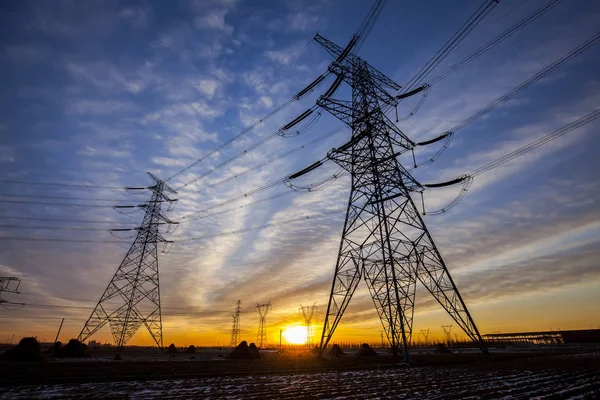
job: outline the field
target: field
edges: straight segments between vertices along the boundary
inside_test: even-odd
[[[114,351],[97,350],[89,360],[55,360],[36,363],[0,364],[0,399],[79,399],[88,398],[111,399],[185,399],[189,398],[234,399],[325,399],[336,398],[359,399],[454,399],[600,399],[600,349],[559,348],[528,350],[497,350],[490,359],[476,353],[438,354],[424,350],[414,352],[410,367],[382,352],[381,356],[358,358],[351,353],[338,359],[315,358],[309,352],[297,351],[275,352],[263,351],[261,360],[226,360],[224,351],[202,349],[192,356],[181,354],[170,356],[148,349],[133,350],[122,353],[123,361],[113,361]]]

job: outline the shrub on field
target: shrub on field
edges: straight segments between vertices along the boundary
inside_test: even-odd
[[[249,350],[255,359],[261,358],[259,351],[255,343],[251,343],[249,346]]]
[[[434,352],[441,354],[452,354],[452,351],[447,348],[445,344],[441,343],[439,343],[438,345],[437,343],[436,351]]]
[[[194,354],[196,351],[196,349],[194,345],[190,345],[185,351],[186,354]]]
[[[43,353],[46,354],[47,354],[51,356],[52,357],[57,357],[62,347],[62,342],[58,341],[52,345],[48,350]]]
[[[334,344],[328,354],[331,357],[339,358],[341,356],[346,354],[342,351],[342,350],[338,344]]]
[[[258,354],[258,350],[254,344],[254,348],[256,349],[256,354],[251,350],[246,341],[242,341],[226,358],[231,359],[253,359],[260,358],[260,355]]]
[[[358,357],[373,356],[377,356],[377,354],[367,343],[363,343],[357,354]]]
[[[64,346],[63,346],[53,354],[55,357],[74,358],[82,358],[90,356],[87,350],[87,346],[76,339],[72,339]]]
[[[0,361],[21,362],[29,362],[38,361],[42,360],[42,354],[41,347],[38,341],[33,337],[26,337],[20,340],[18,345],[11,348],[0,356]]]
[[[174,354],[178,353],[178,351],[175,345],[173,343],[169,345],[166,351],[166,354]]]

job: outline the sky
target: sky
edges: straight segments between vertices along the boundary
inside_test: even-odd
[[[118,213],[112,206],[147,201],[149,192],[133,193],[114,188],[150,185],[147,171],[165,180],[254,124],[325,71],[333,59],[312,39],[316,32],[344,47],[369,10],[372,1],[314,0],[310,1],[198,0],[164,2],[162,1],[4,1],[0,6],[0,227],[0,276],[18,276],[22,282],[18,294],[3,293],[3,299],[27,304],[0,306],[0,341],[30,335],[52,341],[62,317],[66,319],[59,339],[75,338],[133,241],[128,231],[112,237],[107,228],[134,228],[144,216],[141,210]],[[176,231],[164,236],[176,242],[167,254],[160,254],[160,280],[165,344],[228,345],[235,301],[242,300],[241,338],[255,342],[258,325],[257,303],[273,303],[267,318],[268,341],[278,342],[279,330],[302,325],[299,306],[318,305],[313,320],[317,337],[321,333],[350,187],[350,177],[342,175],[323,190],[297,193],[283,184],[230,204],[220,204],[300,170],[349,140],[352,131],[326,112],[303,134],[274,138],[222,167],[218,165],[267,137],[308,108],[331,83],[332,77],[312,93],[292,104],[184,172],[167,181],[178,190],[176,208],[166,214],[180,223]],[[475,179],[465,199],[447,213],[423,217],[481,333],[600,328],[600,188],[598,184],[600,125],[597,120]],[[432,139],[463,121],[596,33],[600,4],[592,0],[565,1],[488,52],[432,86],[416,115],[396,124],[414,141]],[[432,164],[412,172],[420,182],[440,182],[464,174],[591,112],[600,106],[600,46],[594,46],[485,116],[460,130],[445,153]],[[358,55],[403,86],[479,6],[479,1],[390,0]],[[503,0],[428,78],[432,78],[519,21],[547,1]],[[365,284],[361,282],[332,341],[379,341],[381,325]],[[431,337],[442,337],[441,325],[453,322],[421,287],[417,290],[413,340],[421,340],[420,330],[429,328]],[[425,190],[425,208],[430,211],[444,207],[460,192],[460,186]],[[338,170],[331,162],[302,177],[300,185],[323,181]],[[426,161],[440,148],[440,143],[415,150],[417,160]],[[151,337],[141,329],[130,344],[151,344]],[[399,115],[406,115],[418,101],[418,96],[400,104]],[[108,326],[92,338],[111,342]],[[61,183],[93,187],[34,185],[22,182]],[[345,83],[336,96],[351,99]],[[285,222],[305,216],[315,217],[301,222]],[[412,159],[399,159],[409,167]]]

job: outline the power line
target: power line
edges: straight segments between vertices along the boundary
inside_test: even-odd
[[[322,217],[327,217],[331,215],[338,214],[344,210],[338,209],[340,210],[333,210],[328,212],[324,212],[317,214],[312,214],[274,222],[241,229],[233,231],[223,231],[218,233],[207,235],[195,237],[174,240],[178,243],[200,240],[212,238],[220,236],[224,236],[244,233],[252,231],[265,229],[271,227],[283,225],[292,223],[305,221],[312,220]]]
[[[107,240],[81,239],[74,239],[52,238],[38,238],[24,237],[8,236],[0,237],[0,240],[13,241],[20,241],[43,242],[56,242],[79,243],[93,243],[116,244],[126,244],[122,241]]]
[[[467,118],[449,130],[453,134],[465,128],[480,118],[492,111],[540,80],[544,78],[562,66],[575,57],[581,54],[600,41],[600,31],[576,47],[569,52],[553,62],[510,91],[501,96],[485,107]],[[430,164],[438,159],[447,147],[447,145],[427,161],[419,165],[421,167]]]
[[[441,184],[423,185],[427,187],[439,187],[446,186],[457,183],[463,183],[463,187],[457,197],[450,203],[442,209],[425,213],[428,215],[439,215],[448,211],[458,205],[465,196],[471,185],[473,178],[500,166],[537,148],[593,121],[600,118],[600,109],[598,109],[568,124],[521,147],[497,159],[485,164],[466,174],[462,175],[458,178]]]
[[[241,195],[235,197],[216,204],[205,208],[201,210],[195,211],[193,212],[194,214],[201,213],[217,208],[221,207],[246,198],[259,193],[277,186],[285,182],[288,177],[284,177],[252,190],[244,193]],[[182,218],[182,219],[187,218],[187,216]]]
[[[291,104],[299,100],[307,94],[313,91],[322,84],[322,83],[329,74],[329,71],[321,75],[304,89],[282,104],[276,107],[264,116],[250,125],[234,136],[198,159],[171,176],[165,180],[167,182],[187,171],[211,156],[215,154],[225,147],[248,133],[256,127],[264,122]]]
[[[487,43],[458,62],[448,68],[429,81],[430,86],[437,83],[451,74],[464,66],[509,37],[550,10],[554,7],[562,2],[564,0],[552,0],[537,9],[532,13],[518,22],[510,28],[506,30]]]
[[[31,185],[50,186],[69,187],[74,188],[91,188],[113,190],[121,190],[128,189],[127,187],[117,186],[107,186],[88,184],[78,184],[70,183],[50,182],[29,181],[11,180],[0,180],[0,183],[15,184]]]
[[[92,201],[115,202],[140,202],[136,200],[124,199],[114,199],[94,198],[82,197],[60,196],[37,195],[27,194],[4,193],[0,193],[0,196],[14,197],[33,198],[59,199],[64,200],[79,200]]]
[[[466,175],[474,177],[489,171],[502,165],[535,149],[572,131],[600,118],[600,109],[598,109],[558,129],[503,156],[476,169]]]
[[[324,212],[319,214],[313,214],[265,224],[241,229],[233,231],[223,231],[197,237],[178,239],[171,241],[173,243],[180,243],[208,239],[221,236],[239,234],[281,225],[298,222],[313,220],[335,214],[340,212],[343,210],[333,210],[328,212]],[[100,240],[88,239],[90,240],[82,239],[45,238],[18,237],[12,236],[6,236],[4,237],[0,237],[0,240],[21,241],[48,242],[88,243],[122,244],[126,244],[121,241]]]
[[[55,218],[33,217],[22,217],[12,216],[0,215],[0,219],[8,219],[23,220],[40,221],[57,222],[80,223],[106,224],[131,224],[131,222],[113,221],[86,220],[70,219]]]
[[[281,192],[271,196],[261,199],[246,203],[237,207],[215,212],[206,214],[199,216],[191,216],[189,219],[187,215],[180,218],[183,220],[179,223],[184,223],[189,222],[192,220],[200,219],[204,219],[233,212],[247,207],[253,205],[269,201],[278,198],[294,194],[293,191],[286,190],[285,192]]]
[[[335,129],[313,139],[303,144],[283,153],[276,157],[270,159],[266,161],[251,167],[244,171],[223,179],[212,184],[208,184],[207,186],[212,187],[222,184],[241,177],[251,172],[253,172],[270,164],[274,162],[287,157],[292,154],[309,147],[322,140],[326,137],[340,132],[347,128],[344,126]]]
[[[16,200],[12,200],[0,199],[0,203],[24,204],[46,205],[59,206],[87,207],[100,208],[112,208],[113,205],[89,204],[67,203],[60,203],[48,202],[36,201]]]
[[[446,58],[451,51],[457,47],[460,43],[491,11],[499,2],[496,0],[486,0],[477,10],[452,36],[417,73],[407,83],[404,87],[404,92],[410,91],[418,86],[426,77],[430,73]]]
[[[185,172],[196,165],[219,151],[226,146],[232,143],[249,132],[257,126],[261,124],[291,104],[299,100],[322,84],[322,83],[330,74],[329,70],[319,76],[305,88],[297,93],[290,99],[278,106],[258,120],[244,129],[239,133],[187,166],[165,180],[167,182],[179,175]],[[361,47],[382,11],[385,5],[386,1],[382,0],[378,0],[373,6],[365,19],[359,28],[357,35],[359,38],[357,42],[357,50]],[[341,60],[335,60],[339,62]]]
[[[75,227],[50,226],[34,225],[35,226],[28,225],[30,226],[24,225],[0,225],[0,229],[28,229],[51,230],[58,230],[81,231],[106,231],[106,229],[102,228]]]
[[[573,58],[584,52],[596,44],[600,41],[600,32],[598,32],[563,56],[544,68],[528,79],[504,95],[500,97],[478,112],[464,120],[449,131],[456,132],[464,128],[479,118],[493,110],[532,85],[565,64]]]

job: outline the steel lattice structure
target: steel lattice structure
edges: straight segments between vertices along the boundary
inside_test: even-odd
[[[317,309],[317,305],[313,304],[312,306],[300,306],[300,311],[304,317],[306,330],[306,345],[311,347],[313,343],[313,331],[312,320],[314,313]]]
[[[269,301],[268,303],[262,304],[257,303],[255,308],[259,314],[259,327],[257,337],[257,346],[262,349],[262,348],[266,348],[267,344],[266,318],[268,312],[271,308],[271,302]]]
[[[147,188],[153,193],[150,200],[137,206],[143,209],[145,213],[142,223],[137,229],[137,236],[81,331],[78,340],[85,341],[108,323],[116,346],[121,349],[126,345],[140,327],[144,325],[152,337],[153,341],[162,349],[163,345],[162,320],[160,298],[158,252],[158,243],[172,243],[165,239],[159,230],[160,226],[174,224],[164,213],[162,209],[163,203],[172,204],[176,199],[169,198],[166,193],[176,194],[174,190],[164,182],[149,172],[154,184]]]
[[[241,300],[238,300],[233,316],[233,320],[231,334],[230,346],[234,348],[239,344],[240,340],[240,322],[241,304]]]
[[[485,354],[487,349],[467,308],[411,196],[411,192],[422,192],[423,187],[396,158],[401,154],[414,148],[415,143],[401,131],[387,118],[382,109],[396,104],[396,98],[388,92],[398,91],[402,87],[350,51],[357,41],[356,36],[345,49],[320,36],[314,39],[335,58],[328,70],[338,77],[331,88],[319,98],[317,104],[352,128],[352,138],[348,143],[328,153],[328,157],[351,174],[351,189],[343,231],[320,344],[321,352],[327,347],[361,278],[365,279],[392,350],[397,353],[401,347],[405,360],[409,360],[408,348],[411,343],[416,282],[420,281],[472,340],[478,343]],[[352,101],[331,98],[343,80],[352,88]]]
[[[13,293],[19,293],[18,290],[21,282],[19,278],[15,277],[0,277],[0,303],[8,302],[1,296],[2,292]]]

